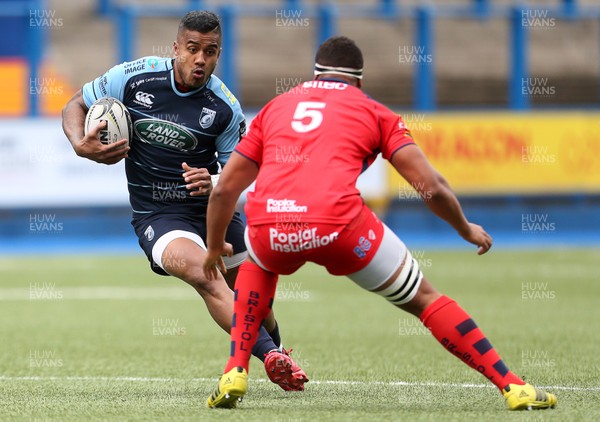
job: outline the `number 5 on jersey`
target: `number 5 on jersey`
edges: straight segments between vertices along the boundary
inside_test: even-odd
[[[323,120],[323,113],[319,110],[325,108],[326,104],[322,102],[299,102],[296,108],[291,125],[293,130],[300,133],[305,133],[313,130],[320,126]],[[307,122],[306,119],[310,119]]]

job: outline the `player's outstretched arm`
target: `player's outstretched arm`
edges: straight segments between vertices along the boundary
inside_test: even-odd
[[[467,241],[478,246],[478,254],[482,254],[488,251],[492,244],[492,239],[481,226],[471,223],[466,219],[459,202],[449,185],[442,175],[434,169],[420,149],[415,145],[409,145],[399,150],[392,156],[391,163],[398,172],[419,194],[433,213],[447,222]]]
[[[108,164],[114,164],[126,157],[129,150],[128,141],[123,140],[107,145],[101,143],[98,135],[100,131],[106,123],[102,122],[94,129],[84,136],[84,126],[86,115],[88,109],[83,100],[82,93],[80,89],[69,101],[62,110],[62,125],[64,133],[70,142],[77,155],[99,163]]]
[[[226,272],[225,266],[221,257],[224,253],[226,256],[232,252],[231,245],[225,242],[225,234],[234,212],[237,201],[242,192],[255,180],[258,174],[258,167],[256,163],[237,153],[233,153],[224,168],[218,183],[210,193],[207,215],[207,255],[204,265],[204,270],[207,277],[213,280],[217,275],[217,266],[224,272]]]

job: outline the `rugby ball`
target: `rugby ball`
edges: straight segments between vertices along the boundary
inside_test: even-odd
[[[104,97],[93,103],[89,109],[86,116],[84,128],[84,133],[86,135],[96,127],[101,121],[107,121],[106,127],[98,133],[101,143],[106,144],[111,144],[120,140],[125,139],[130,142],[132,138],[132,126],[130,114],[125,105],[115,98],[109,97]]]

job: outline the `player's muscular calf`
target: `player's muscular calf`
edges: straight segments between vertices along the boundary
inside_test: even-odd
[[[177,277],[192,286],[201,296],[204,300],[211,316],[225,331],[229,332],[231,327],[231,321],[233,306],[233,292],[228,286],[223,277],[219,275],[214,279],[207,279],[204,271],[202,267],[205,258],[206,252],[194,242],[185,238],[177,238],[169,243],[163,254],[163,264],[166,271],[173,276]],[[177,259],[169,260],[168,257],[176,256]]]

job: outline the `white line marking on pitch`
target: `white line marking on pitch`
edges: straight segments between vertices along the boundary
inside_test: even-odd
[[[34,284],[28,288],[6,288],[0,289],[0,301],[23,301],[27,300],[36,301],[83,300],[149,300],[153,299],[162,300],[196,300],[197,296],[192,290],[178,289],[163,287],[140,287],[104,286],[76,287],[62,287],[51,284],[47,286]]]
[[[0,381],[114,381],[139,382],[217,382],[219,378],[192,378],[188,379],[176,378],[144,377],[132,377],[118,376],[114,377],[96,376],[66,376],[62,377],[52,376],[6,376],[0,375]],[[312,381],[308,383],[319,385],[373,385],[396,386],[421,387],[447,387],[470,388],[495,388],[495,386],[488,384],[425,382],[387,381],[360,381],[338,380],[322,380]],[[536,387],[552,390],[585,391],[600,391],[600,387],[555,386],[542,386],[540,385]],[[251,380],[254,382],[266,382],[269,380],[262,378]]]
[[[172,300],[176,301],[185,300],[199,300],[198,296],[192,289],[169,287],[135,287],[113,286],[64,287],[58,286],[54,283],[34,283],[28,288],[0,288],[0,301],[29,301],[50,302],[64,300]],[[285,296],[278,296],[278,302],[309,301],[314,299],[313,291],[309,293],[301,292],[292,292]],[[301,296],[291,294],[299,293]]]

